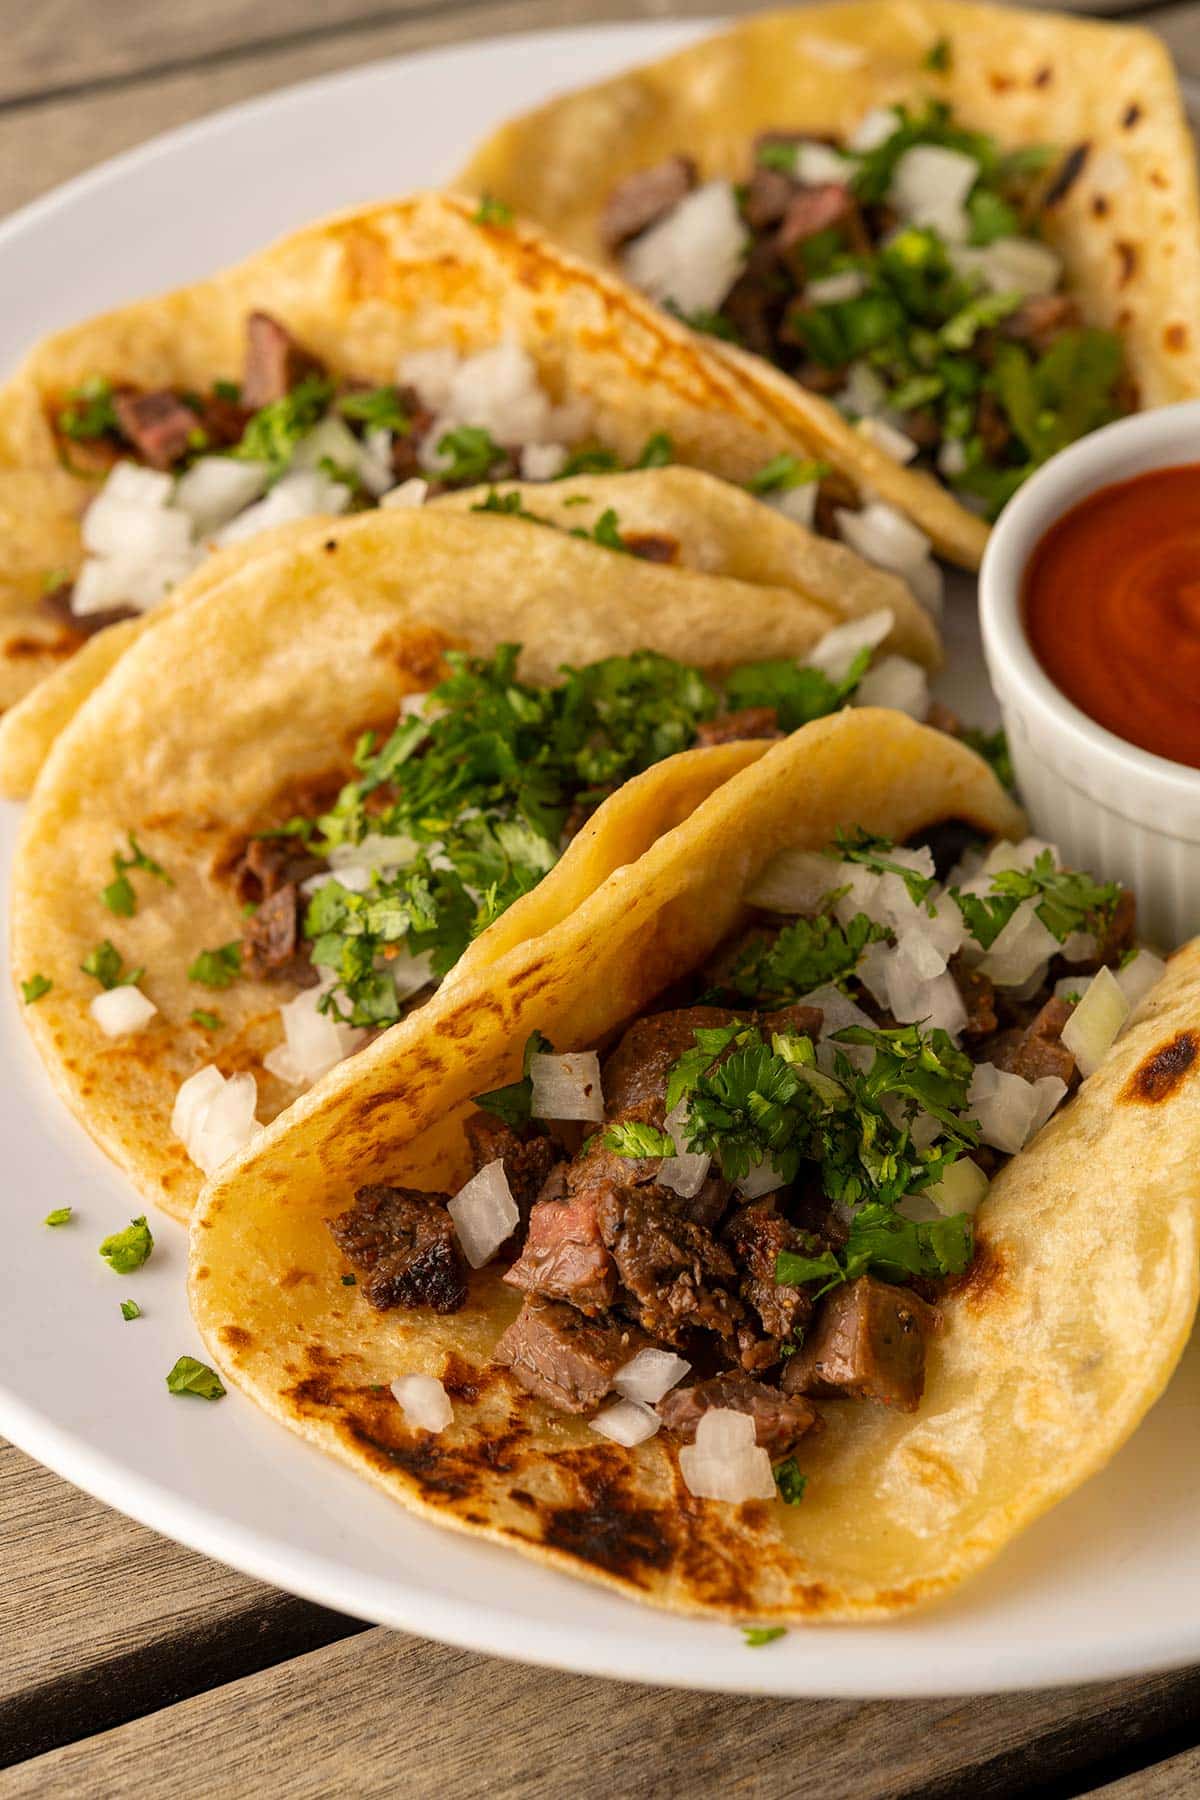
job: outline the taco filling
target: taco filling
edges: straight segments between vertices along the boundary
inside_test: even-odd
[[[782,659],[743,665],[717,685],[699,670],[648,651],[565,670],[559,685],[521,682],[515,672],[520,647],[507,645],[489,660],[450,652],[451,675],[427,694],[410,697],[395,728],[380,742],[369,732],[357,746],[354,778],[329,797],[331,805],[294,815],[238,844],[221,859],[220,872],[247,914],[243,939],[199,952],[188,973],[206,986],[227,987],[242,976],[301,989],[279,1009],[284,1041],[264,1056],[263,1067],[291,1087],[306,1086],[428,997],[481,932],[542,880],[601,803],[632,777],[683,749],[778,737],[856,701],[870,700],[874,686],[907,684],[914,713],[960,732],[954,715],[930,702],[923,670],[899,656],[872,657],[891,622],[886,610],[830,631],[802,664]],[[225,1082],[211,1063],[181,1084],[172,1126],[202,1169],[216,1165],[209,1132],[212,1102],[238,1115],[235,1135],[218,1134],[223,1156],[256,1132],[254,1079],[244,1072]],[[119,987],[127,1006],[131,990],[128,978]]]
[[[537,482],[621,469],[617,455],[591,437],[588,404],[558,405],[544,388],[530,354],[512,341],[463,357],[451,348],[411,351],[401,357],[395,383],[375,386],[339,377],[269,314],[249,314],[242,379],[216,382],[205,394],[169,387],[147,390],[94,377],[71,392],[52,415],[62,461],[74,473],[105,478],[83,519],[84,563],[74,581],[52,581],[43,603],[52,616],[84,635],[154,607],[213,551],[305,518],[383,507],[417,506],[444,493],[511,478]],[[748,484],[752,492],[804,524],[811,519],[818,465],[787,456],[775,458]],[[653,560],[664,553],[650,535],[622,539],[615,514],[596,541]],[[658,468],[673,462],[672,440],[660,431],[649,436],[633,468]]]
[[[745,928],[702,968],[600,1050],[556,1047],[535,1033],[526,1047],[522,1080],[479,1097],[463,1123],[475,1172],[456,1195],[368,1185],[327,1225],[363,1305],[453,1313],[468,1304],[472,1271],[499,1257],[525,1303],[495,1344],[492,1359],[532,1395],[629,1447],[665,1430],[679,1442],[682,1478],[693,1494],[729,1501],[802,1495],[804,1440],[822,1429],[822,1407],[838,1400],[914,1412],[922,1398],[927,1340],[939,1329],[938,1299],[969,1273],[974,1254],[972,1218],[998,1168],[1026,1145],[1070,1092],[1101,1063],[1130,1009],[1163,972],[1159,958],[1133,946],[1134,896],[1062,865],[1054,848],[1032,839],[988,845],[953,823],[908,848],[853,830],[823,852],[785,851],[758,879]],[[434,1377],[404,1375],[392,1390],[412,1422],[434,1432],[451,1422],[452,1406]]]
[[[750,349],[839,407],[877,447],[906,464],[935,472],[969,507],[991,519],[1033,470],[1068,443],[1138,405],[1116,334],[1089,326],[1079,302],[1065,287],[1063,261],[1041,236],[1041,222],[1072,186],[1082,159],[1033,146],[1007,152],[988,134],[962,128],[943,102],[873,108],[843,142],[820,141],[787,127],[756,136],[743,181],[699,180],[694,161],[681,154],[625,178],[608,194],[601,235],[631,281],[694,326]],[[828,487],[818,496],[816,520],[869,558],[887,563],[890,538],[913,527],[876,502],[855,510]]]

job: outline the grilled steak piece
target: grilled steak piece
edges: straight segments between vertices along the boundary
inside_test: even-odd
[[[824,183],[798,189],[789,204],[774,240],[776,249],[802,277],[804,273],[803,247],[812,237],[831,229],[843,229],[853,249],[867,251],[870,245],[856,201],[848,188],[839,183]]]
[[[65,581],[42,595],[40,601],[41,611],[82,638],[89,638],[110,625],[139,616],[138,608],[120,607],[78,615],[72,609],[73,584]]]
[[[121,432],[143,461],[154,469],[169,470],[192,447],[194,435],[202,429],[199,414],[170,388],[144,393],[133,391],[119,392],[114,395],[113,406]]]
[[[625,1117],[649,1101],[661,1111],[645,1115],[661,1126],[665,1113],[665,1093],[668,1073],[684,1052],[695,1048],[694,1029],[724,1026],[732,1022],[736,1015],[724,1008],[701,1006],[644,1016],[630,1026],[603,1065],[603,1085],[607,1117],[611,1120]]]
[[[695,741],[698,746],[711,746],[746,740],[771,740],[781,738],[784,734],[780,728],[776,708],[763,706],[747,708],[725,714],[703,722],[696,728]]]
[[[989,977],[965,964],[960,955],[951,958],[950,970],[963,1001],[967,1016],[963,1031],[967,1037],[985,1036],[997,1029],[997,1016],[995,1006],[995,988]]]
[[[785,1393],[875,1400],[907,1412],[917,1409],[924,1387],[926,1339],[937,1321],[935,1311],[915,1294],[866,1275],[828,1295],[802,1348],[789,1360],[781,1383]]]
[[[797,1327],[806,1327],[813,1312],[813,1300],[805,1289],[778,1283],[774,1273],[779,1252],[800,1250],[802,1240],[768,1197],[736,1209],[724,1233],[739,1267],[743,1270],[739,1291],[744,1302],[757,1313],[774,1353],[764,1362],[764,1346],[747,1343],[742,1346],[743,1363],[749,1355],[753,1367],[768,1366],[779,1359],[781,1342],[791,1338]]]
[[[979,1061],[991,1061],[1000,1069],[1017,1074],[1032,1082],[1046,1076],[1057,1076],[1069,1085],[1076,1072],[1075,1058],[1061,1041],[1061,1032],[1074,1009],[1064,998],[1052,997],[1042,1007],[1028,1026],[1008,1029],[978,1047],[977,1056]]]
[[[528,1234],[520,1257],[503,1277],[506,1282],[526,1292],[555,1300],[568,1301],[589,1315],[606,1312],[616,1297],[616,1270],[602,1238],[598,1217],[596,1191],[592,1189],[564,1198],[546,1198],[538,1201],[530,1213]]]
[[[246,973],[256,978],[288,980],[305,987],[316,985],[319,977],[311,962],[311,946],[302,931],[304,904],[296,884],[287,883],[261,904],[258,910],[247,922],[243,939],[243,965]]]
[[[611,1253],[629,1303],[645,1331],[666,1342],[679,1343],[688,1331],[700,1328],[730,1340],[745,1311],[735,1292],[738,1274],[730,1255],[708,1230],[686,1215],[687,1203],[668,1189],[651,1185],[627,1190],[606,1186],[598,1193],[597,1210],[603,1240]]]
[[[785,1457],[818,1421],[816,1410],[803,1398],[786,1396],[769,1385],[734,1371],[687,1387],[673,1389],[657,1404],[664,1426],[685,1442],[693,1442],[700,1419],[710,1408],[726,1408],[749,1414],[754,1420],[757,1445],[766,1449],[773,1461]]]
[[[742,214],[753,232],[762,231],[781,222],[797,190],[797,184],[785,172],[759,165],[755,169],[746,187],[742,203]]]
[[[570,1306],[531,1298],[499,1339],[492,1353],[493,1362],[510,1369],[516,1380],[530,1393],[570,1413],[585,1413],[594,1410],[611,1389],[613,1375],[647,1343],[644,1336],[634,1328],[616,1320],[592,1321]]]
[[[816,1038],[821,1031],[824,1015],[823,1008],[800,1002],[796,1002],[762,1014],[758,1023],[768,1043],[773,1033],[788,1034]]]
[[[660,220],[696,186],[697,170],[693,159],[682,155],[673,155],[651,168],[638,171],[621,180],[610,192],[602,212],[599,227],[602,242],[611,250],[616,249]]]
[[[1082,324],[1082,318],[1077,303],[1067,295],[1049,294],[1029,297],[1001,323],[1000,330],[1005,337],[1030,345],[1039,355],[1047,351],[1061,334]]]
[[[324,861],[303,849],[294,837],[257,837],[250,839],[231,871],[232,886],[241,904],[259,905],[288,884],[297,884],[326,868]]]
[[[369,1305],[378,1310],[426,1306],[443,1315],[460,1310],[467,1297],[467,1267],[446,1205],[447,1195],[385,1186],[367,1186],[357,1191],[352,1208],[326,1223],[335,1243],[352,1266],[366,1278],[358,1284]]]
[[[400,390],[399,399],[401,407],[409,423],[408,431],[394,433],[392,440],[392,467],[397,483],[416,477],[428,478],[428,471],[422,466],[419,455],[420,445],[434,423],[434,415],[422,406],[416,390],[406,387]]]
[[[1104,965],[1115,965],[1134,944],[1136,921],[1136,896],[1131,889],[1122,888],[1111,917],[1100,938],[1095,968]],[[1091,970],[1094,965],[1088,964],[1081,967]]]
[[[305,377],[324,374],[324,366],[318,358],[298,344],[289,331],[269,314],[255,310],[247,318],[245,355],[241,402],[247,410],[254,411],[284,398]]]
[[[548,1178],[562,1159],[562,1151],[548,1135],[532,1130],[524,1139],[497,1117],[478,1108],[465,1119],[464,1128],[476,1171],[501,1158],[510,1190],[521,1214],[522,1221],[526,1221]]]

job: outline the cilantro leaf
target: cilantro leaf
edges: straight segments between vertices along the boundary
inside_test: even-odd
[[[953,55],[951,39],[943,34],[935,40],[923,57],[921,65],[924,69],[938,73],[948,72],[953,67]]]
[[[859,827],[852,836],[839,829],[836,834],[835,848],[826,853],[836,858],[865,866],[875,873],[893,873],[901,878],[913,904],[921,905],[937,882],[934,877],[927,877],[897,861],[890,855],[895,847],[890,839],[870,834]]]
[[[789,1506],[800,1505],[808,1482],[808,1477],[800,1471],[794,1455],[789,1457],[774,1467],[773,1473],[781,1499]]]
[[[399,435],[408,435],[412,428],[412,421],[406,409],[400,390],[394,384],[376,388],[344,393],[336,400],[336,411],[344,418],[360,423],[368,430],[384,430]]]
[[[799,1156],[796,1142],[798,1119],[794,1103],[803,1103],[809,1091],[790,1064],[763,1044],[758,1030],[749,1031],[746,1043],[734,1049],[722,1064],[700,1076],[690,1094],[686,1128],[689,1149],[713,1154],[725,1178],[736,1181],[764,1162],[773,1162],[786,1180],[794,1175]]]
[[[68,1206],[63,1206],[50,1211],[43,1220],[43,1224],[49,1227],[56,1228],[68,1223],[72,1216],[72,1208]]]
[[[817,459],[797,457],[784,451],[772,458],[745,482],[746,491],[757,496],[792,490],[796,487],[818,481],[830,473],[830,465]]]
[[[674,460],[674,446],[671,437],[665,431],[657,431],[648,438],[632,467],[636,470],[643,470],[669,466]]]
[[[1012,761],[1006,734],[1001,727],[989,734],[977,729],[967,729],[963,734],[963,741],[987,762],[1002,785],[1010,792],[1015,791],[1016,784]]]
[[[216,1371],[194,1358],[186,1355],[179,1357],[165,1379],[168,1391],[173,1394],[192,1394],[212,1402],[222,1397],[227,1392]]]
[[[497,1116],[514,1131],[520,1131],[530,1123],[532,1104],[532,1080],[530,1074],[533,1055],[552,1053],[553,1045],[540,1032],[534,1031],[527,1040],[522,1059],[523,1073],[521,1079],[505,1087],[475,1096],[474,1105]]]
[[[786,1636],[787,1628],[783,1626],[772,1626],[758,1627],[746,1626],[742,1628],[744,1639],[748,1647],[763,1647]]]
[[[619,472],[621,463],[615,452],[608,448],[596,445],[586,445],[569,454],[557,479],[561,480],[582,474]]]
[[[624,1157],[634,1158],[647,1157],[669,1157],[676,1154],[676,1146],[670,1133],[648,1122],[629,1119],[618,1122],[604,1132],[602,1141],[605,1147]]]
[[[748,1034],[748,1028],[735,1023],[727,1026],[696,1028],[693,1033],[696,1040],[695,1047],[685,1052],[673,1065],[668,1077],[665,1105],[668,1113],[672,1112],[680,1099],[693,1090],[699,1080],[731,1043],[741,1035]]]
[[[80,966],[82,971],[96,979],[106,991],[121,985],[136,985],[144,973],[144,968],[125,969],[122,957],[110,940],[105,939],[90,952]]]
[[[100,377],[91,377],[68,393],[69,404],[59,411],[56,422],[58,431],[68,438],[78,440],[94,440],[120,431],[113,401],[113,391],[111,383]]]
[[[811,918],[799,917],[780,931],[773,942],[761,939],[750,942],[729,976],[729,985],[747,998],[795,999],[827,983],[843,983],[853,974],[867,945],[888,938],[888,929],[859,912],[844,928],[831,913],[823,913]]]
[[[599,516],[590,532],[581,527],[573,528],[571,535],[594,543],[602,547],[625,554],[629,554],[628,547],[620,536],[618,515],[612,507],[605,509]]]
[[[28,979],[21,981],[20,985],[24,1004],[29,1005],[35,1003],[51,991],[54,985],[51,979],[40,973],[36,973]]]
[[[472,217],[472,223],[488,226],[506,227],[512,224],[514,217],[512,209],[507,203],[491,195],[485,190],[481,196],[478,206]]]
[[[102,1241],[98,1252],[115,1273],[127,1274],[141,1267],[152,1253],[155,1242],[144,1215],[136,1218],[123,1230],[110,1235]]]
[[[126,1322],[133,1321],[142,1316],[142,1310],[136,1301],[128,1299],[120,1302],[120,1309],[122,1317]]]
[[[463,425],[446,432],[437,443],[438,457],[447,459],[445,467],[439,469],[440,478],[453,485],[471,485],[486,480],[506,458],[506,453],[484,427]]]
[[[187,970],[188,979],[214,989],[227,989],[241,973],[241,940],[233,940],[213,949],[201,950]]]
[[[954,889],[950,891],[972,934],[984,949],[988,949],[1024,900],[1036,900],[1035,914],[1061,944],[1074,931],[1102,927],[1112,916],[1121,894],[1119,883],[1099,883],[1083,872],[1057,867],[1049,849],[1039,852],[1030,870],[1002,869],[991,874],[991,893],[981,896]]]
[[[996,938],[1013,916],[1020,902],[1017,896],[1000,894],[982,896],[966,892],[954,887],[949,892],[961,913],[971,934],[984,950],[990,949]]]
[[[334,396],[334,384],[325,377],[314,374],[303,378],[286,395],[258,410],[248,421],[241,439],[227,454],[239,459],[261,461],[267,464],[272,479],[277,479],[289,466],[301,441],[324,417]]]
[[[212,1031],[220,1028],[222,1023],[220,1015],[214,1012],[202,1009],[194,1009],[189,1015],[189,1020],[206,1030]]]
[[[840,681],[834,682],[821,669],[799,665],[787,659],[771,660],[743,665],[731,673],[725,684],[726,700],[731,710],[755,707],[770,707],[775,710],[781,729],[789,732],[812,720],[832,714],[849,701],[870,664],[871,649],[863,649],[856,654],[845,676]]]

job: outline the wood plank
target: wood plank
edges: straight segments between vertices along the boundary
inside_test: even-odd
[[[202,62],[210,63],[269,48],[280,50],[415,19],[434,20],[443,9],[438,0],[389,0],[373,7],[368,0],[177,0],[166,8],[156,0],[122,0],[121,6],[90,6],[78,0],[42,0],[35,6],[12,8],[5,24],[5,51],[0,79],[0,110],[50,92],[57,94]],[[577,22],[578,10],[556,6],[553,0],[527,0],[523,8],[529,28],[545,22]],[[658,0],[628,0],[616,16],[662,16],[668,9]],[[1122,0],[1057,0],[1078,10],[1119,11]],[[725,0],[725,5],[698,7],[698,13],[735,12],[747,0]],[[457,14],[474,16],[485,9],[481,0],[454,9]],[[589,17],[600,16],[594,5],[587,8]]]
[[[0,1766],[163,1706],[176,1699],[361,1629],[358,1623],[287,1596],[181,1548],[85,1496],[8,1445],[0,1444],[0,1540],[6,1547],[0,1599]]]
[[[89,1800],[140,1790],[163,1800],[197,1795],[196,1770],[206,1769],[204,1796],[286,1791],[290,1800],[350,1791],[364,1799],[403,1792],[408,1800],[520,1793],[522,1800],[552,1800],[573,1792],[646,1800],[686,1792],[696,1800],[727,1795],[800,1800],[949,1800],[969,1775],[972,1800],[999,1800],[1064,1777],[1118,1742],[1125,1750],[1200,1712],[1200,1673],[971,1702],[816,1703],[672,1692],[539,1671],[374,1630],[14,1768],[0,1788],[6,1800],[62,1793]]]
[[[1123,1779],[1092,1790],[1087,1800],[1182,1800],[1183,1796],[1200,1794],[1200,1748],[1195,1748],[1132,1774]]]

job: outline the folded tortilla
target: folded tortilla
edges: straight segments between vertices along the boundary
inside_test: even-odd
[[[969,1275],[940,1301],[945,1327],[929,1344],[925,1401],[912,1415],[871,1404],[828,1405],[825,1430],[804,1445],[804,1503],[717,1505],[688,1493],[665,1433],[627,1451],[532,1397],[489,1361],[493,1344],[519,1309],[521,1297],[486,1270],[475,1274],[462,1312],[372,1311],[338,1279],[343,1262],[324,1224],[367,1182],[451,1190],[471,1172],[460,1123],[474,1096],[519,1075],[523,1042],[537,1028],[561,1048],[591,1046],[644,1009],[742,922],[745,895],[769,860],[787,846],[824,847],[837,827],[858,823],[900,839],[949,816],[991,831],[1018,832],[1020,816],[977,759],[960,745],[896,715],[863,708],[813,723],[755,760],[633,866],[615,871],[553,929],[525,937],[478,978],[464,978],[312,1092],[212,1181],[192,1222],[192,1311],[221,1370],[270,1413],[420,1514],[666,1608],[724,1616],[819,1622],[885,1617],[944,1593],[1110,1458],[1166,1385],[1193,1323],[1200,1265],[1200,1193],[1193,1173],[1200,1136],[1200,945],[1175,957],[1102,1066],[1038,1137],[998,1174],[977,1218],[979,1253]],[[454,1404],[453,1422],[437,1436],[409,1427],[387,1384],[411,1370],[441,1378]]]
[[[392,728],[405,694],[425,691],[442,676],[450,647],[491,655],[505,641],[525,644],[520,673],[550,683],[564,666],[647,648],[717,673],[758,658],[801,656],[829,628],[828,610],[786,588],[641,561],[524,520],[429,510],[376,511],[322,526],[317,538],[250,559],[199,603],[172,607],[127,650],[54,745],[24,819],[12,884],[12,950],[17,980],[45,975],[54,988],[23,1011],[35,1042],[68,1105],[146,1197],[182,1217],[202,1181],[169,1126],[179,1083],[212,1060],[224,1073],[255,1070],[264,1122],[295,1098],[297,1090],[261,1070],[262,1058],[282,1037],[278,1008],[298,991],[287,982],[243,979],[214,996],[186,976],[196,953],[241,938],[245,922],[223,870],[251,833],[284,822],[310,793],[350,778],[354,745],[366,728]],[[655,766],[605,803],[542,884],[473,943],[458,968],[461,978],[560,921],[617,867],[631,863],[723,780],[765,751],[761,742],[694,751]],[[144,1031],[110,1041],[88,1013],[99,987],[79,966],[103,939],[110,938],[159,1010]],[[139,875],[135,916],[115,917],[100,898],[130,831],[174,884]],[[216,1008],[223,1028],[211,1034],[190,1015]]]
[[[692,468],[674,466],[615,475],[595,475],[535,484],[506,481],[449,493],[428,503],[438,509],[477,511],[496,492],[503,501],[515,496],[523,510],[566,531],[593,531],[603,513],[611,509],[628,538],[656,538],[671,567],[768,586],[795,607],[802,628],[824,616],[826,628],[887,607],[895,620],[883,647],[936,670],[942,659],[937,626],[900,578],[866,563],[844,545],[809,531],[732,484]],[[330,521],[307,521],[268,530],[251,540],[216,551],[163,607],[100,632],[0,718],[0,795],[26,798],[57,736],[128,647],[180,605],[203,604],[213,589],[253,558],[283,547],[320,544],[329,535]]]
[[[1195,152],[1169,54],[1155,34],[1136,27],[954,0],[852,0],[752,17],[667,58],[552,101],[504,126],[475,153],[458,185],[505,201],[571,249],[603,265],[611,260],[597,229],[605,199],[617,181],[678,151],[695,159],[702,177],[742,177],[755,133],[779,127],[842,140],[872,108],[930,96],[947,102],[959,123],[992,135],[1006,148],[1048,143],[1064,151],[1059,194],[1044,216],[1047,239],[1064,258],[1068,289],[1080,299],[1089,323],[1119,332],[1142,406],[1156,406],[1200,394],[1200,221]],[[713,350],[792,435],[911,517],[950,559],[977,567],[987,528],[931,476],[899,466],[855,431],[830,404],[757,357],[720,343]],[[949,67],[930,68],[930,52],[943,41],[950,45]]]
[[[79,636],[50,619],[41,603],[48,579],[74,575],[82,559],[79,516],[99,485],[63,468],[51,421],[72,389],[93,376],[145,387],[173,385],[202,390],[241,371],[246,317],[254,309],[269,311],[337,375],[376,384],[394,382],[398,357],[409,351],[448,347],[469,355],[509,340],[527,351],[556,403],[581,402],[590,417],[588,436],[631,465],[654,433],[668,434],[676,461],[740,482],[798,443],[773,412],[702,344],[623,285],[597,273],[523,226],[477,223],[473,202],[428,193],[343,214],[302,229],[232,270],[61,331],[32,351],[0,392],[0,712],[77,652]],[[88,645],[86,666],[101,667],[132,634]],[[3,776],[5,791],[19,792],[28,779],[29,757],[16,754],[18,773]],[[64,711],[87,675],[70,672],[58,690]],[[203,590],[217,577],[204,566],[184,587]]]

